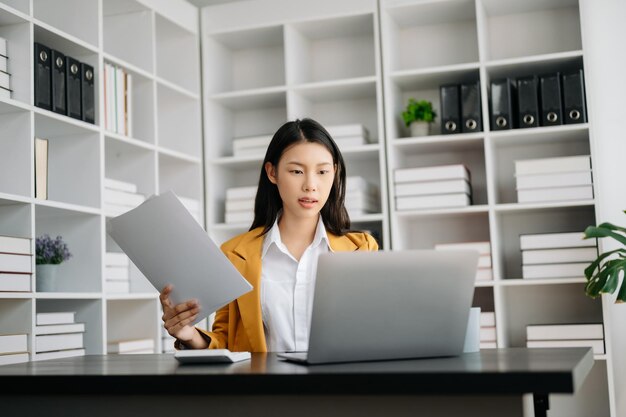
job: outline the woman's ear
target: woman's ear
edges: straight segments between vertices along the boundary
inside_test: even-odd
[[[277,183],[276,176],[276,170],[274,165],[270,162],[266,162],[264,166],[266,173],[267,176],[271,183],[275,184]]]

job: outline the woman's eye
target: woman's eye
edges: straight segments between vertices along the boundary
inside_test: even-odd
[[[319,174],[326,174],[330,172],[327,170],[323,170],[319,172],[321,173]]]
[[[292,170],[289,172],[296,174],[300,174],[303,172],[300,170]]]

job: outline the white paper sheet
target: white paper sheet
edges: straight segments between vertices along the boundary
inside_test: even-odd
[[[173,192],[169,191],[161,195],[151,198],[136,208],[108,221],[107,232],[155,287],[160,291],[170,282],[174,287],[170,297],[174,304],[193,298],[198,299],[202,309],[198,315],[197,322],[253,288],[236,269],[178,199]]]

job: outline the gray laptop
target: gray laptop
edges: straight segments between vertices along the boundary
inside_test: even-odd
[[[308,352],[282,353],[278,356],[286,360],[308,364],[451,356],[460,355],[463,350],[468,318],[473,296],[479,252],[467,251],[412,250],[388,252],[341,252],[324,254],[319,257],[310,331]]]

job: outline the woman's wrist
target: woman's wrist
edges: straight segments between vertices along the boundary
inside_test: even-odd
[[[179,339],[180,343],[184,346],[191,349],[203,349],[208,348],[210,339],[207,340],[208,337],[203,336],[198,329],[194,327],[195,332],[190,340],[183,340]]]

